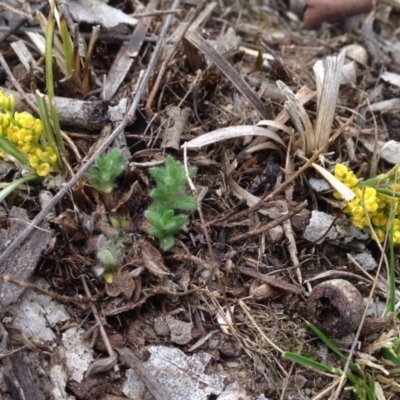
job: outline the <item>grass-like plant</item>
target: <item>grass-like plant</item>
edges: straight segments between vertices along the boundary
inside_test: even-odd
[[[367,377],[363,369],[357,363],[351,362],[349,366],[349,370],[346,374],[346,376],[353,386],[353,393],[361,400],[375,400],[375,381],[374,372]],[[325,364],[299,354],[290,352],[284,352],[283,357],[302,366],[323,372],[332,374],[340,377],[343,373],[342,369]],[[345,362],[347,361],[347,356],[340,351],[337,347],[326,335],[311,324],[307,325],[314,333],[325,345]]]
[[[188,220],[187,216],[182,214],[175,215],[175,210],[188,211],[194,211],[197,207],[196,200],[191,196],[185,195],[187,180],[184,166],[179,162],[175,160],[172,156],[167,156],[165,167],[155,167],[150,169],[150,173],[156,182],[156,187],[151,191],[150,196],[154,201],[145,213],[145,217],[149,220],[150,225],[147,231],[150,235],[156,238],[160,241],[161,247],[166,250],[172,247],[175,242],[175,237],[178,232]],[[194,176],[196,172],[195,168],[191,167],[188,172],[190,177]]]

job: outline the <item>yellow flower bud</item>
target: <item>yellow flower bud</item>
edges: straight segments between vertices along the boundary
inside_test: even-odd
[[[49,162],[52,164],[55,164],[57,161],[57,155],[56,155],[54,150],[51,146],[47,146],[45,149],[48,155]]]
[[[351,188],[358,184],[358,180],[353,171],[349,170],[345,165],[341,164],[337,164],[335,165],[334,174],[336,178],[337,178],[347,186]]]
[[[19,149],[23,152],[23,153],[28,154],[32,151],[32,145],[28,143],[29,144],[26,144]]]
[[[39,176],[43,177],[48,175],[49,174],[51,169],[49,164],[47,163],[42,163],[36,168],[36,172]]]
[[[4,152],[0,150],[0,158],[4,160],[4,161],[8,161],[8,157],[7,156]]]
[[[20,113],[16,112],[14,114],[14,118],[17,123],[23,128],[28,129],[32,129],[34,125],[35,121],[35,118],[29,113],[25,111]]]
[[[33,155],[29,158],[29,163],[31,167],[36,168],[38,167],[39,163],[39,158],[37,156]]]
[[[35,134],[37,138],[42,134],[43,130],[43,124],[41,120],[40,119],[36,119],[32,128],[32,129]]]
[[[8,113],[4,113],[0,112],[0,126],[4,131],[10,124],[10,114]]]
[[[33,140],[33,136],[32,135],[31,130],[26,129],[22,128],[21,130],[20,128],[20,140],[25,143],[31,142]]]
[[[49,161],[48,153],[43,151],[42,149],[38,148],[35,151],[36,156],[43,162],[46,163]]]
[[[7,95],[2,91],[0,89],[0,111],[8,111],[12,112],[14,108],[15,104],[15,99],[13,95],[12,94],[8,95]]]
[[[6,133],[9,140],[13,143],[18,143],[19,139],[19,134],[20,128],[16,126],[11,125],[6,129]]]
[[[393,235],[393,243],[398,244],[400,243],[400,231],[398,230],[394,230]]]
[[[388,217],[382,212],[380,212],[371,218],[372,225],[375,227],[385,227],[388,221]]]
[[[344,178],[349,171],[347,167],[344,165],[339,163],[335,165],[334,172],[335,177],[339,179],[340,180],[344,179]]]
[[[375,240],[380,241],[378,242],[383,242],[386,234],[384,230],[382,229],[376,228],[378,229],[373,229],[375,230],[371,233],[371,237]]]

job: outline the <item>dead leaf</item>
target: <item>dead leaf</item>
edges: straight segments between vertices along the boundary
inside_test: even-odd
[[[130,299],[132,296],[135,289],[135,282],[128,270],[124,268],[115,273],[113,279],[112,283],[107,283],[105,288],[107,295],[113,297],[117,297],[122,293],[126,299]]]
[[[87,378],[91,376],[92,375],[104,372],[108,372],[109,371],[116,365],[117,361],[117,355],[115,352],[112,357],[102,358],[96,360],[90,365],[85,374],[85,378]]]
[[[148,242],[142,239],[139,244],[139,248],[143,264],[151,273],[159,277],[164,277],[171,274],[165,266],[161,255],[157,249]]]

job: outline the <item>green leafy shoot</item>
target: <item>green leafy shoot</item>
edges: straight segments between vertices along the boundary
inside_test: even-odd
[[[125,162],[123,156],[118,148],[114,148],[113,150],[106,155],[102,156],[103,155],[98,156],[95,160],[95,165],[90,168],[86,174],[89,180],[90,185],[100,192],[104,193],[109,192],[114,184],[115,179],[125,170]]]
[[[174,210],[191,211],[197,209],[197,204],[194,198],[185,194],[187,180],[184,167],[181,163],[168,156],[164,167],[155,167],[150,169],[150,173],[154,179],[157,186],[150,192],[150,196],[154,201],[145,213],[145,217],[149,220],[150,225],[146,232],[159,240],[162,248],[166,250],[172,247],[175,242],[175,236],[188,220],[187,216],[180,214],[176,215]],[[189,168],[189,175],[194,176],[196,172],[196,168]]]

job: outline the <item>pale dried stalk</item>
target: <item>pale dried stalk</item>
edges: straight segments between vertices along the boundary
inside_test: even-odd
[[[322,146],[328,141],[331,133],[333,120],[334,118],[336,105],[344,62],[345,56],[345,51],[341,51],[337,57],[327,57],[324,63],[320,59],[313,67],[316,79],[317,93],[317,119],[314,128],[316,146],[313,150]]]
[[[281,81],[276,81],[277,85],[285,95],[287,99],[285,103],[285,107],[294,125],[302,140],[303,150],[306,155],[310,155],[316,148],[316,143],[314,131],[312,124],[310,120],[304,107],[290,88],[285,84]]]

